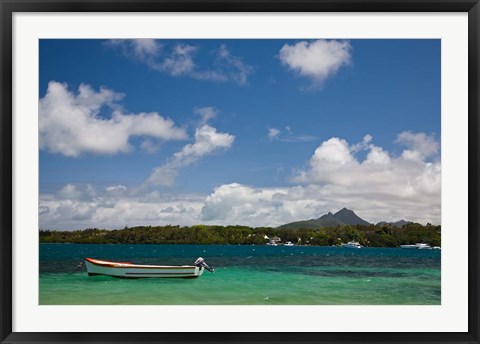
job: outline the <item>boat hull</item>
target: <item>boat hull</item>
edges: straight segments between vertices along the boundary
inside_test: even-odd
[[[400,248],[405,249],[418,249],[418,247],[414,245],[400,245]]]
[[[106,261],[89,258],[85,258],[85,263],[87,270],[89,276],[106,275],[121,278],[196,278],[202,275],[204,271],[204,267],[192,266],[167,266],[145,265],[139,265],[123,262],[116,262]]]

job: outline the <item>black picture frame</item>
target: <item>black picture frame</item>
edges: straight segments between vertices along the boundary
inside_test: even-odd
[[[322,342],[343,343],[366,342],[427,343],[479,343],[479,247],[479,213],[478,208],[479,186],[479,101],[479,24],[480,6],[478,0],[326,0],[197,0],[103,0],[99,1],[87,0],[0,0],[1,36],[0,45],[1,55],[0,94],[1,114],[0,119],[1,141],[0,160],[1,168],[0,197],[0,216],[1,220],[0,235],[0,343],[190,343],[202,342],[207,343],[223,342],[248,343],[271,343],[275,342],[290,343]],[[12,238],[14,229],[12,221],[12,178],[13,174],[12,119],[12,17],[15,12],[194,12],[468,12],[468,157],[469,161],[468,174],[468,225],[468,255],[469,259],[468,274],[468,333],[386,333],[382,332],[358,333],[269,333],[223,332],[199,333],[62,333],[29,333],[12,332]]]

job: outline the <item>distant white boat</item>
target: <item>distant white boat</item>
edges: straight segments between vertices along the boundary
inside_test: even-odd
[[[420,243],[420,244],[416,244],[416,246],[418,245],[418,249],[431,249],[433,248],[429,245],[424,243]]]
[[[89,276],[102,275],[107,275],[122,278],[146,278],[163,277],[196,278],[202,275],[205,269],[211,272],[215,271],[205,263],[204,259],[200,257],[195,261],[194,265],[173,266],[155,265],[139,265],[128,262],[119,262],[107,261],[90,258],[85,258],[85,263],[87,270]]]
[[[432,249],[432,248],[429,244],[421,243],[417,243],[414,245],[400,245],[400,248],[405,249]]]
[[[364,246],[361,246],[358,242],[354,241],[351,241],[349,242],[345,244],[343,244],[342,242],[341,247],[348,248],[354,248],[359,249],[357,248],[361,248]]]
[[[287,241],[284,245],[285,246],[294,246],[294,245],[291,241]]]
[[[417,249],[419,248],[415,245],[400,245],[400,248],[405,249]]]

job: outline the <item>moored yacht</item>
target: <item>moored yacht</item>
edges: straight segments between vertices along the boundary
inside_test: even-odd
[[[400,248],[405,249],[432,249],[432,248],[429,244],[423,243],[417,243],[414,245],[400,245]]]
[[[341,243],[341,247],[348,248],[354,248],[359,249],[357,248],[361,248],[364,246],[361,246],[358,242],[354,241],[351,241],[346,244]]]

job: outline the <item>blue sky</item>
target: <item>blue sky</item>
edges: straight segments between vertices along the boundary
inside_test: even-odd
[[[345,206],[370,222],[404,219],[422,222],[440,223],[440,186],[441,182],[440,133],[440,40],[160,40],[40,40],[39,124],[40,128],[40,229],[120,228],[135,225],[215,223],[276,226],[287,222],[317,217]]]

